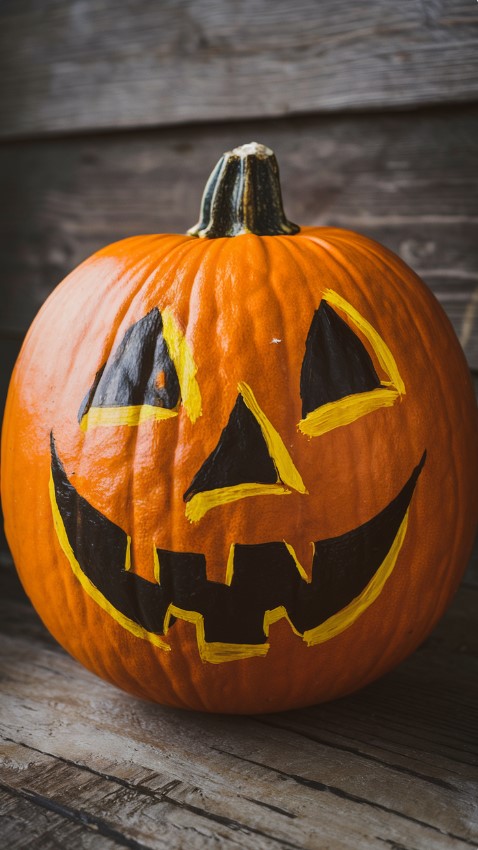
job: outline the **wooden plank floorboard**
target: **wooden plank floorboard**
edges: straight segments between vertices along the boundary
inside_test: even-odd
[[[286,0],[244,0],[239,4],[226,0],[178,0],[172,3],[153,3],[148,0],[128,0],[119,6],[112,0],[42,0],[2,0],[0,135],[9,135],[150,125],[284,115],[327,110],[387,109],[422,104],[475,100],[478,93],[478,36],[474,4],[468,0],[420,3],[412,0],[392,4],[383,0],[350,3],[345,0],[298,0],[292,5]]]
[[[248,718],[186,713],[135,700],[95,678],[64,653],[47,634],[20,590],[11,570],[0,571],[3,588],[0,604],[0,667],[2,683],[0,734],[3,743],[0,779],[3,829],[12,850],[41,846],[47,848],[173,848],[245,850],[287,848],[381,850],[458,850],[477,846],[478,838],[478,643],[474,617],[478,600],[478,588],[463,585],[447,615],[424,645],[397,670],[357,694],[333,703],[281,714]]]

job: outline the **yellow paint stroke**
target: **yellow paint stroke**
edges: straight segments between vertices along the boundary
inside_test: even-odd
[[[299,472],[295,466],[290,455],[285,446],[281,437],[261,409],[249,385],[240,381],[238,388],[246,405],[255,418],[260,427],[270,455],[276,468],[281,481],[300,493],[308,493]]]
[[[259,406],[251,388],[245,383],[238,383],[238,389],[242,396],[247,407],[255,418],[259,425],[278,476],[278,481],[274,484],[266,484],[253,482],[243,483],[196,493],[187,503],[185,513],[188,520],[192,522],[197,522],[212,508],[248,497],[262,495],[279,495],[290,494],[289,486],[301,493],[307,493],[304,483],[287,450],[280,436]]]
[[[218,506],[227,504],[246,497],[264,495],[282,495],[292,493],[289,489],[281,484],[266,484],[245,483],[241,484],[199,492],[194,495],[186,504],[185,514],[188,520],[193,523],[199,521],[211,509]]]
[[[160,584],[160,565],[158,553],[155,545],[153,543],[153,573],[155,580],[158,585]]]
[[[350,304],[338,294],[331,290],[326,290],[323,296],[327,303],[335,306],[347,315],[368,340],[374,351],[381,366],[387,375],[389,379],[400,395],[405,395],[405,386],[400,374],[395,360],[390,350],[385,342],[369,322]]]
[[[304,632],[303,639],[309,646],[320,644],[336,636],[351,626],[377,598],[381,593],[386,582],[394,568],[406,535],[409,511],[407,510],[393,543],[383,562],[369,583],[359,596],[342,609],[315,628]]]
[[[296,553],[292,545],[283,540],[284,543],[291,556],[302,579],[309,583],[310,583],[311,579],[309,579],[307,573],[299,561]],[[313,552],[315,552],[315,547],[313,542],[312,544]]]
[[[132,566],[131,561],[131,536],[127,534],[127,545],[125,557],[125,562],[124,567],[125,571],[130,571]]]
[[[307,414],[299,423],[298,427],[300,431],[308,436],[319,436],[335,428],[349,424],[361,417],[382,407],[390,407],[406,393],[405,386],[392,353],[382,338],[369,322],[348,302],[332,290],[326,290],[323,296],[324,300],[346,314],[355,326],[369,342],[388,380],[381,380],[381,386],[370,391],[350,395],[328,403]]]
[[[285,607],[286,606],[277,606],[276,608],[266,611],[265,613],[263,626],[266,636],[269,637],[269,629],[271,625],[282,619],[286,619],[291,629],[297,636],[302,637],[302,635],[293,624]]]
[[[171,358],[174,363],[179,380],[182,402],[188,416],[192,423],[196,422],[202,412],[201,394],[196,378],[197,369],[190,346],[172,313],[169,309],[165,308],[161,313],[163,322],[163,333]]]
[[[281,619],[286,619],[292,631],[306,642],[308,646],[318,645],[336,636],[351,626],[378,597],[394,568],[406,535],[409,511],[407,510],[390,550],[379,568],[363,592],[345,607],[318,626],[301,634],[292,623],[284,605],[265,612],[263,623],[264,634],[268,637],[270,626]],[[53,477],[50,472],[49,492],[55,530],[58,540],[75,576],[87,594],[120,625],[136,637],[146,640],[162,650],[171,651],[171,647],[158,635],[147,630],[117,610],[88,578],[77,561],[69,541],[57,502]],[[198,612],[186,610],[170,604],[165,615],[164,632],[168,631],[172,616],[195,625],[198,650],[203,662],[218,663],[267,655],[270,644],[236,644],[206,641],[203,615]],[[226,584],[232,584],[234,569],[234,544],[231,544],[226,571]],[[284,541],[303,580],[310,582],[292,546]],[[131,538],[127,535],[127,549],[125,555],[125,571],[131,568]],[[156,548],[154,548],[154,577],[159,584],[160,566]]]
[[[49,491],[55,529],[59,543],[70,564],[72,571],[87,594],[120,625],[135,636],[148,641],[152,644],[168,652],[172,649],[160,636],[146,630],[137,623],[118,611],[109,601],[95,586],[85,574],[75,557],[73,550],[70,544],[56,500],[55,487],[52,474],[50,474]]]
[[[319,436],[338,427],[349,424],[361,417],[380,408],[392,406],[400,395],[395,389],[378,387],[374,390],[347,396],[335,401],[327,403],[308,414],[305,419],[299,422],[299,431],[308,436]]]
[[[234,570],[235,543],[232,543],[229,551],[226,570],[226,579],[225,583],[230,586],[232,581]]]
[[[196,629],[196,635],[198,648],[201,659],[205,662],[216,663],[266,655],[269,648],[268,644],[251,645],[247,644],[231,644],[219,642],[207,642],[205,638],[204,617],[200,613],[183,609],[171,604],[168,608],[165,620],[165,633],[167,633],[171,616],[193,624]]]
[[[91,407],[81,420],[80,425],[81,430],[85,432],[92,427],[103,426],[119,426],[124,425],[131,426],[135,426],[149,420],[160,420],[169,419],[177,416],[179,411],[152,405],[146,405],[135,405],[112,407]]]
[[[338,635],[352,625],[379,596],[395,565],[406,535],[409,511],[407,511],[391,547],[383,562],[365,589],[343,609],[315,628],[302,633],[298,631],[292,622],[285,606],[279,606],[265,612],[263,623],[264,632],[268,639],[271,625],[282,619],[286,619],[292,631],[306,642],[308,646],[318,645]],[[233,644],[218,642],[207,643],[205,639],[204,620],[203,615],[193,611],[188,611],[170,604],[165,622],[166,633],[171,615],[194,624],[196,628],[198,648],[202,660],[212,663],[217,663],[266,655],[270,647],[270,643],[256,644]],[[283,541],[293,558],[301,578],[309,582],[292,546]],[[229,586],[232,582],[234,565],[232,544],[228,557],[227,582]]]

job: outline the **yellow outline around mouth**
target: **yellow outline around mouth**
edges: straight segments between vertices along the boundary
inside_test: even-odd
[[[315,628],[300,634],[293,625],[284,606],[280,606],[265,612],[263,624],[265,635],[269,636],[270,625],[285,618],[294,632],[309,646],[320,644],[338,635],[352,625],[378,597],[394,568],[406,535],[408,516],[408,509],[390,549],[380,567],[362,593],[344,608]],[[170,653],[171,647],[161,636],[147,630],[117,610],[84,573],[74,554],[57,504],[53,477],[50,473],[49,492],[55,529],[59,543],[76,577],[87,594],[121,626],[135,636],[145,640],[162,650]],[[204,662],[218,663],[267,655],[270,647],[269,643],[257,644],[234,644],[219,642],[207,642],[205,638],[204,616],[200,613],[183,609],[171,604],[165,614],[164,629],[166,635],[172,616],[195,625],[199,655]],[[228,560],[226,584],[231,584],[233,577],[233,556],[234,548],[232,545]],[[286,543],[287,548],[292,555],[299,573],[303,579],[305,574],[291,545]],[[126,553],[125,569],[131,569],[129,544]],[[160,565],[156,552],[155,577],[159,579]]]
[[[52,474],[50,474],[49,487],[49,492],[52,509],[54,526],[59,543],[70,564],[72,571],[87,594],[120,625],[135,636],[147,640],[152,644],[166,651],[171,651],[171,647],[158,635],[148,631],[131,619],[118,611],[84,573],[76,558],[68,538],[61,514],[56,500],[55,487]],[[130,550],[127,546],[125,565],[126,570],[130,569],[128,558]]]

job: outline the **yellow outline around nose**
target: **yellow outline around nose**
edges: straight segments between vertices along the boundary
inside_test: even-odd
[[[264,495],[281,495],[290,494],[293,490],[304,494],[308,492],[301,477],[290,456],[281,437],[260,407],[250,386],[243,382],[239,382],[238,389],[246,405],[258,423],[271,458],[277,471],[278,481],[272,484],[246,483],[204,491],[195,494],[186,505],[186,517],[192,522],[197,522],[212,508],[251,496]]]

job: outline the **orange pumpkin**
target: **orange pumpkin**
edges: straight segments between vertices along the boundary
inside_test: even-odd
[[[224,155],[206,186],[200,223],[187,235],[139,236],[108,246],[81,264],[52,294],[31,327],[13,374],[5,416],[2,453],[2,488],[8,540],[25,590],[51,633],[84,666],[131,693],[169,705],[223,712],[275,711],[339,697],[373,681],[407,656],[433,628],[457,587],[471,549],[477,511],[477,418],[475,401],[464,357],[444,312],[417,276],[397,256],[366,237],[334,228],[299,228],[284,219],[275,157],[266,147],[250,144]]]

